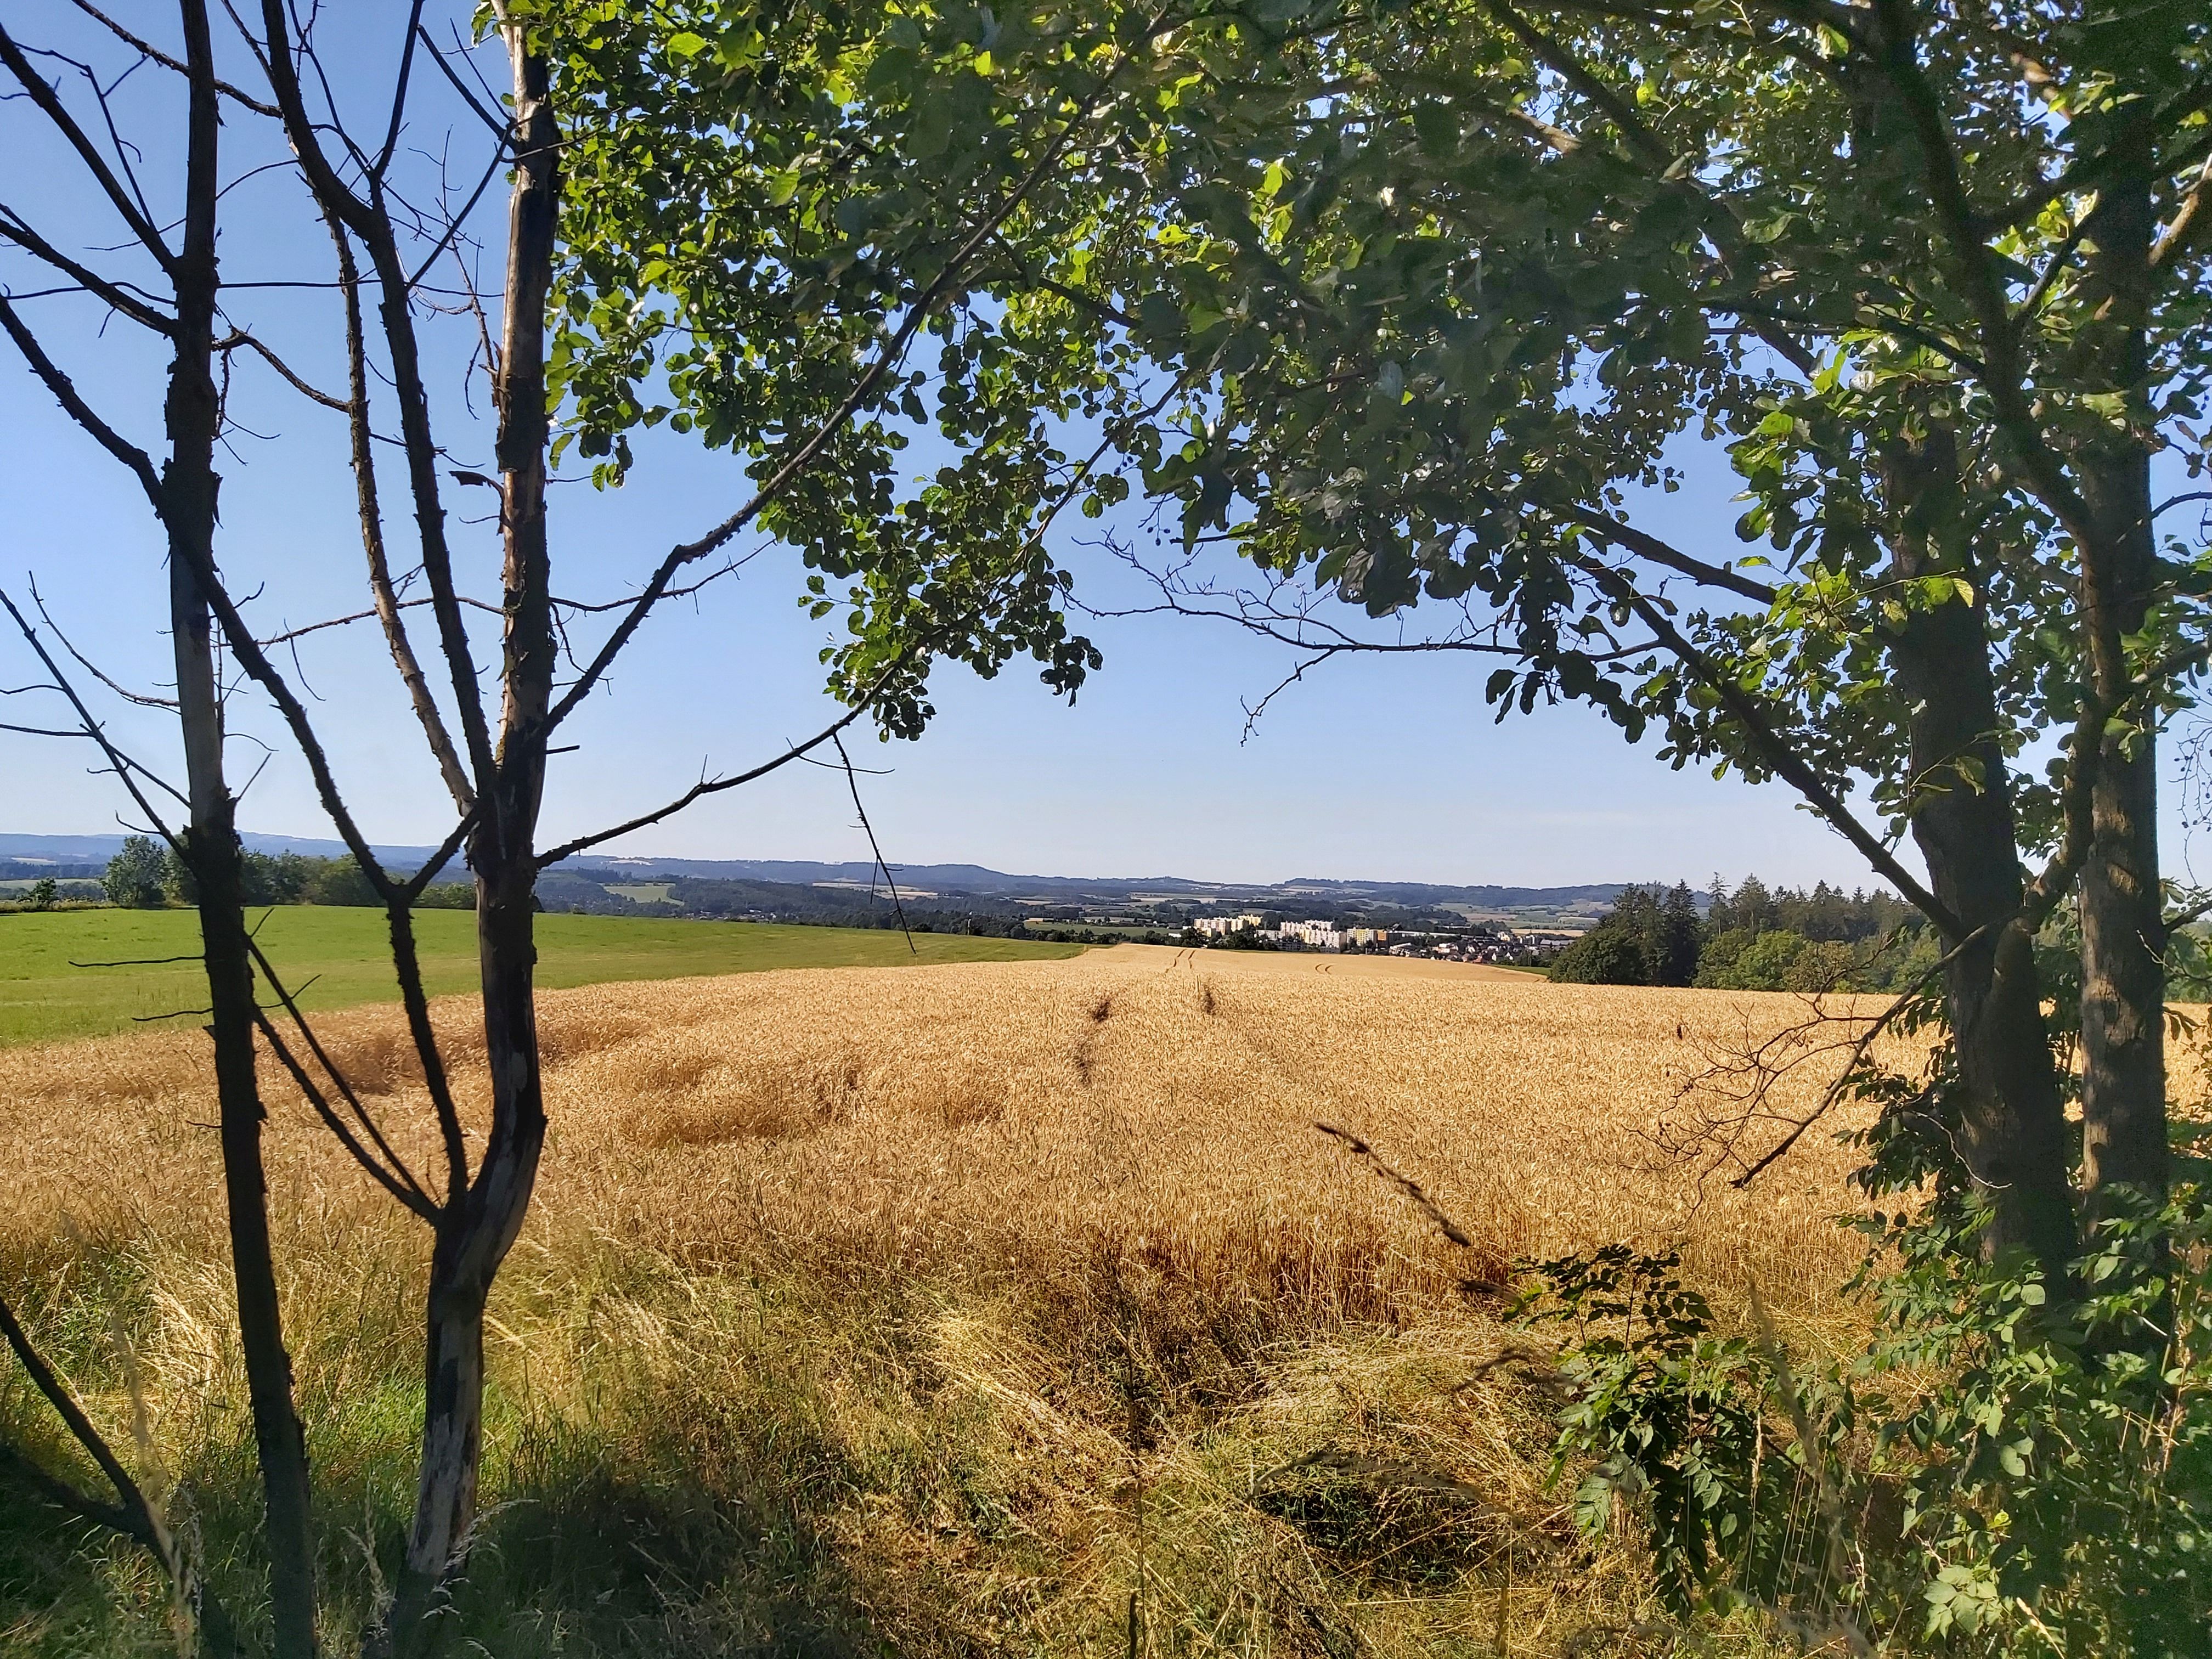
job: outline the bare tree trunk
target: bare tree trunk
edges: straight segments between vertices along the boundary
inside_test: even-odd
[[[244,918],[240,847],[224,773],[222,718],[206,581],[211,577],[218,482],[212,459],[222,414],[211,368],[216,296],[217,105],[205,8],[195,0],[183,7],[191,80],[185,237],[174,269],[178,323],[166,410],[170,453],[161,477],[161,513],[168,543],[173,645],[187,774],[191,823],[182,837],[195,884],[209,988],[228,1224],[241,1340],[264,1488],[275,1651],[284,1659],[313,1655],[315,1595],[307,1458],[283,1336],[268,1223],[266,1184],[260,1137],[264,1115],[255,1073],[255,991]]]
[[[1910,820],[1935,892],[1957,919],[1968,940],[1945,970],[1946,1002],[1958,1054],[1964,1152],[1973,1182],[1993,1204],[1990,1247],[2023,1246],[2035,1254],[2052,1283],[2063,1279],[2075,1242],[2062,1095],[2049,1044],[2029,932],[2017,923],[2024,891],[2007,761],[2002,749],[1988,636],[1977,604],[1958,599],[1911,612],[1891,647],[1909,706],[1910,769],[1919,787]],[[1920,441],[1893,445],[1886,460],[1897,573],[1908,579],[1944,571],[1970,577],[1959,531],[1959,460],[1953,434],[1938,426]]]
[[[2094,781],[2092,842],[2081,885],[2083,1184],[2091,1195],[2117,1182],[2164,1194],[2168,1159],[2164,1046],[2165,936],[2156,819],[2156,708],[2136,705],[2107,727]],[[2142,629],[2160,578],[2153,530],[2148,451],[2130,433],[2115,431],[2082,447],[2076,464],[2094,534],[2078,550],[2092,687],[2103,703],[2121,708],[2132,690],[2124,641]],[[2145,384],[2148,369],[2144,325],[2150,310],[2151,251],[2157,235],[2148,132],[2137,131],[2136,143],[2118,147],[2128,161],[2103,183],[2083,240],[2092,247],[2087,292],[2098,303],[2089,349],[2103,384],[2131,394]]]
[[[513,66],[517,161],[511,193],[501,346],[495,386],[504,543],[502,714],[492,785],[468,844],[476,881],[482,991],[493,1117],[481,1164],[463,1199],[441,1216],[430,1273],[423,1455],[407,1571],[421,1604],[400,1608],[401,1640],[413,1644],[434,1589],[466,1550],[476,1504],[484,1385],[483,1317],[491,1285],[525,1221],[547,1128],[534,1004],[535,833],[544,785],[547,717],[556,663],[545,514],[547,417],[544,368],[544,309],[550,283],[558,187],[558,135],[549,99],[547,64],[531,49],[520,22],[501,16]]]

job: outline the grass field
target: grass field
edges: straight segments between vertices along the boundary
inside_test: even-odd
[[[1832,1299],[1856,1252],[1835,1225],[1848,1154],[1813,1135],[1750,1194],[1697,1182],[1648,1139],[1713,1047],[1776,1029],[1802,1012],[1793,997],[1568,987],[1441,966],[1121,947],[1067,960],[592,986],[542,998],[553,1127],[534,1212],[495,1294],[483,1534],[461,1603],[470,1651],[500,1656],[1568,1656],[1676,1650],[1639,1601],[1633,1550],[1583,1543],[1543,1469],[1554,1409],[1542,1353],[1500,1322],[1511,1258],[1622,1239],[1680,1243],[1698,1278],[1735,1305],[1755,1281],[1786,1334],[1833,1343],[1856,1328]],[[251,1605],[253,1486],[200,1038],[166,1027],[137,1036],[0,1051],[0,1279],[120,1443],[131,1444],[134,1376],[147,1427],[139,1456],[233,1599]],[[332,1651],[342,1650],[390,1565],[410,1489],[425,1240],[270,1082],[272,1182],[291,1344],[316,1471]],[[28,1656],[173,1652],[160,1590],[134,1556],[58,1530],[35,1505],[0,1503],[0,1649]],[[391,1011],[362,1007],[322,1021],[335,1050],[418,1168],[432,1159],[422,1099]],[[1473,1241],[1459,1249],[1316,1123],[1350,1129],[1426,1189]],[[0,1388],[0,1427],[41,1458],[71,1463],[49,1417],[14,1379]],[[481,1065],[465,1000],[439,1006],[456,1055]],[[1765,1652],[1723,1629],[1701,1651]]]
[[[204,1006],[197,917],[187,910],[94,909],[0,915],[0,1044],[125,1031],[147,1018]],[[538,982],[550,988],[790,969],[1043,959],[1072,956],[1083,947],[947,935],[915,934],[916,957],[901,933],[871,930],[549,914],[540,918]],[[395,999],[382,913],[362,908],[286,905],[259,913],[258,940],[289,986],[307,986],[304,1006],[325,1010]],[[434,996],[472,988],[477,969],[472,916],[459,911],[425,910],[416,918],[427,987]],[[121,968],[73,965],[117,962],[137,963]]]

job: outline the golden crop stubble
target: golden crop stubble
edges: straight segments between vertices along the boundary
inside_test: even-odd
[[[1124,949],[1063,962],[789,972],[542,994],[554,1136],[532,1226],[593,1228],[703,1261],[760,1245],[843,1259],[1041,1262],[1109,1249],[1153,1270],[1381,1312],[1395,1295],[1448,1291],[1469,1268],[1422,1216],[1313,1127],[1322,1121],[1353,1132],[1427,1190],[1474,1240],[1480,1266],[1623,1238],[1685,1243],[1694,1270],[1721,1283],[1757,1277],[1771,1297],[1841,1281],[1856,1247],[1832,1225],[1850,1155],[1818,1131],[1747,1194],[1661,1158],[1648,1137],[1710,1043],[1798,1018],[1796,998],[1315,971],[1309,957],[1266,965]],[[170,1033],[0,1053],[0,1118],[12,1151],[7,1225],[19,1249],[66,1210],[80,1226],[213,1224],[211,1112],[198,1034]],[[327,1033],[420,1169],[432,1155],[426,1111],[392,1012],[375,1009],[325,1018]],[[369,1218],[380,1202],[270,1071],[271,1160],[277,1192]],[[1809,1103],[1827,1076],[1814,1066],[1788,1080],[1779,1103]],[[441,1004],[442,1021],[465,1033],[467,1006]]]

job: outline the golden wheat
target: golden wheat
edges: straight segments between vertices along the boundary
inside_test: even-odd
[[[1246,1650],[1297,1649],[1282,1632],[1339,1619],[1386,1650],[1487,1632],[1510,1611],[1522,1652],[1570,1638],[1569,1603],[1535,1587],[1565,1559],[1558,1501],[1540,1494],[1544,1402],[1492,1368],[1504,1341],[1477,1299],[1514,1258],[1622,1240],[1681,1246],[1693,1273],[1722,1289],[1750,1282],[1799,1318],[1818,1316],[1856,1254],[1836,1224],[1850,1155],[1816,1132],[1746,1194],[1662,1153],[1656,1135],[1710,1057],[1802,1018],[1796,998],[1585,988],[1410,964],[1122,948],[1065,962],[781,973],[554,992],[540,997],[554,1127],[532,1220],[494,1303],[497,1390],[487,1489],[526,1489],[552,1422],[680,1444],[696,1478],[747,1435],[714,1401],[798,1413],[856,1470],[815,1519],[841,1561],[953,1650],[992,1633],[1090,1646],[1130,1592],[1192,1651],[1204,1630],[1259,1632]],[[0,1053],[0,1130],[10,1149],[0,1259],[60,1334],[90,1261],[125,1261],[127,1342],[166,1456],[185,1479],[240,1423],[203,1037],[175,1032]],[[404,1470],[404,1403],[359,1446],[325,1424],[405,1378],[423,1242],[318,1129],[270,1068],[270,1174],[304,1410],[325,1474]],[[324,1020],[325,1037],[419,1170],[434,1149],[410,1055],[393,1013],[365,1010]],[[1301,1517],[1347,1483],[1367,1495],[1352,1573]],[[1465,1231],[1463,1249],[1320,1124],[1358,1136]],[[78,1340],[79,1377],[111,1423],[128,1420],[123,1374]],[[1389,1574],[1455,1538],[1454,1572],[1400,1595]],[[459,1001],[438,1008],[465,1079],[482,1050]],[[1788,1076],[1775,1103],[1795,1110],[1817,1100],[1832,1060]],[[1584,1617],[1632,1582],[1585,1559]],[[1495,1567],[1536,1596],[1526,1615]],[[937,1459],[931,1480],[887,1473]]]
[[[1466,1279],[1470,1267],[1620,1239],[1680,1242],[1706,1276],[1811,1295],[1846,1273],[1855,1246],[1833,1226],[1850,1157],[1817,1131],[1747,1194],[1663,1152],[1653,1136],[1711,1055],[1804,1016],[1796,997],[1546,985],[1526,978],[1395,975],[1393,964],[1223,953],[1201,957],[1127,947],[1058,963],[780,973],[545,993],[540,1000],[554,1133],[537,1205],[539,1227],[588,1226],[694,1257],[756,1241],[899,1256],[1073,1248],[1105,1237],[1188,1270],[1225,1271],[1221,1251],[1258,1250],[1286,1271],[1303,1255],[1317,1282],[1359,1256],[1374,1293]],[[175,1033],[0,1053],[0,1125],[12,1149],[7,1226],[20,1245],[66,1212],[82,1229],[207,1201],[213,1110],[198,1034]],[[430,1154],[411,1054],[395,1014],[368,1010],[323,1022],[341,1064],[419,1164]],[[378,1202],[270,1068],[273,1170],[321,1210]],[[1473,1264],[1390,1188],[1314,1127],[1340,1126],[1424,1187],[1476,1243]],[[439,1007],[465,1087],[481,1054],[459,1000]],[[1784,1083],[1776,1106],[1809,1106],[1833,1072],[1814,1065]]]

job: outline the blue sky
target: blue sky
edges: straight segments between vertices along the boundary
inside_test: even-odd
[[[1249,737],[1243,712],[1290,668],[1284,650],[1218,624],[1158,616],[1086,623],[1108,659],[1072,708],[1053,699],[1020,663],[988,684],[955,669],[938,679],[938,722],[919,744],[857,744],[870,812],[894,862],[968,861],[1030,872],[1271,880],[1301,875],[1535,884],[1759,874],[1791,882],[1867,880],[1858,857],[1778,788],[1671,771],[1587,710],[1563,707],[1494,726],[1480,695],[1488,663],[1425,659],[1339,662],[1279,698]],[[735,580],[664,611],[570,735],[582,750],[558,761],[545,810],[545,842],[630,817],[712,770],[746,766],[833,718],[814,656],[830,629],[799,611],[796,558],[769,549]],[[0,584],[23,603],[30,574],[74,643],[117,681],[151,690],[165,676],[160,539],[136,487],[33,387],[11,349],[0,353]],[[305,404],[242,362],[234,404],[248,428],[226,459],[219,556],[266,632],[364,606],[340,417]],[[366,830],[383,843],[436,841],[451,816],[373,629],[356,624],[301,641],[296,664]],[[737,462],[667,436],[647,447],[627,488],[603,495],[580,483],[555,490],[554,538],[562,594],[603,599],[636,581],[665,549],[723,516],[748,493]],[[843,859],[866,854],[841,776],[801,766],[709,802],[623,845],[672,856]],[[161,353],[71,300],[25,303],[82,387],[139,442],[158,443]],[[88,746],[0,732],[9,831],[111,831],[129,807],[112,779],[88,775]],[[323,276],[329,246],[281,169],[240,185],[222,252],[228,278]],[[329,833],[304,773],[268,711],[242,695],[234,710],[234,776],[268,761],[245,799],[245,827],[310,836]],[[0,106],[0,143],[33,220],[76,229],[72,246],[109,240],[62,157],[39,148],[20,103]],[[1691,488],[1645,504],[1651,527],[1724,556],[1735,549],[1725,467],[1713,453],[1690,453]],[[343,380],[326,295],[255,295],[252,316],[304,374],[333,389]],[[489,431],[464,415],[459,389],[472,326],[436,323],[440,433],[460,465],[485,465]],[[1067,532],[1059,548],[1085,596],[1109,609],[1138,597],[1118,566]],[[165,717],[105,697],[117,733],[153,763],[172,763],[176,742]],[[464,586],[494,595],[498,552],[489,524],[454,524]],[[0,639],[0,676],[13,685],[34,678],[26,650]],[[396,551],[407,525],[397,466],[384,479]],[[233,134],[235,174],[272,155],[244,130]],[[0,277],[18,291],[35,284],[21,263],[0,260]],[[167,157],[150,143],[146,173],[158,196]],[[458,522],[482,492],[452,489],[447,504]],[[444,118],[429,109],[416,136],[436,143]]]

